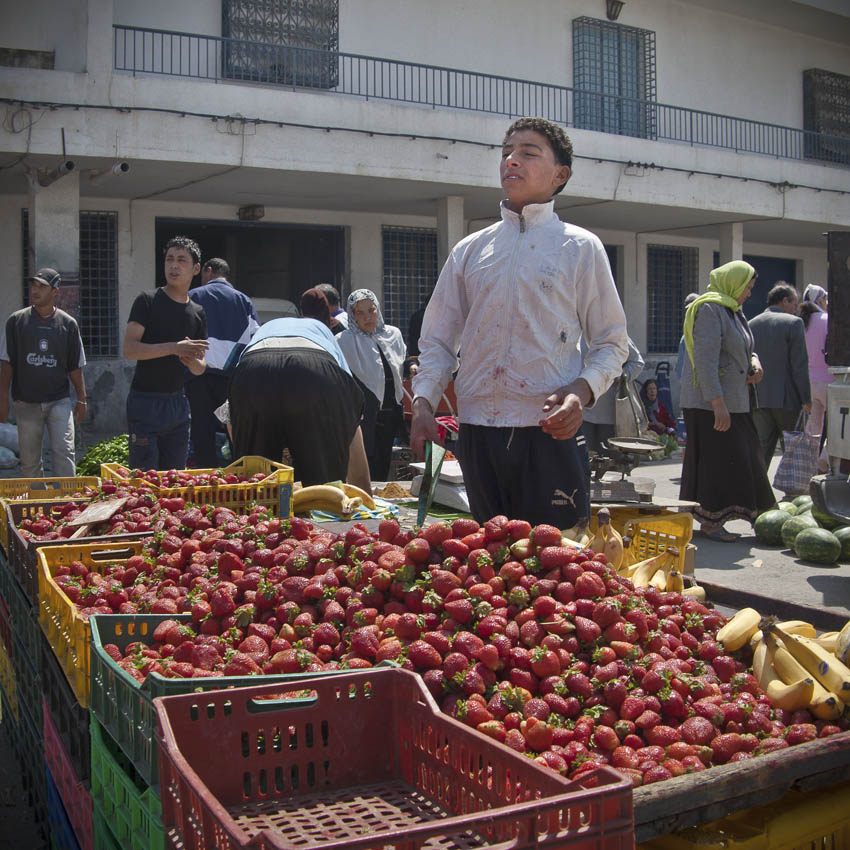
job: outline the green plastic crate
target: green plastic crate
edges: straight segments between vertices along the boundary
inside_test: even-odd
[[[158,786],[158,756],[155,742],[156,716],[152,701],[156,697],[280,682],[291,682],[307,676],[332,675],[348,671],[330,671],[324,674],[288,674],[240,677],[190,678],[167,678],[155,673],[149,675],[142,686],[124,670],[102,649],[105,644],[116,644],[122,651],[130,642],[140,642],[147,645],[153,645],[153,634],[158,624],[166,620],[191,623],[191,615],[109,615],[97,614],[90,617],[91,634],[89,707],[99,722],[121,749],[147,784]]]
[[[98,807],[111,834],[121,850],[165,850],[165,839],[161,814],[161,802],[156,789],[145,784],[116,744],[105,731],[94,715],[90,714],[92,751],[91,758],[91,792],[96,811]]]
[[[93,850],[122,850],[121,846],[117,841],[110,831],[103,813],[96,803],[93,807]]]

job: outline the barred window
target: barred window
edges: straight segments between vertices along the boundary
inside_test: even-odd
[[[578,128],[651,139],[655,132],[655,111],[650,102],[656,99],[655,32],[588,17],[573,19],[573,43],[574,125]]]
[[[223,56],[224,78],[257,81],[316,88],[333,88],[338,82],[337,56],[338,48],[338,0],[222,0],[222,34],[225,39]]]
[[[72,279],[65,270],[59,270],[63,277],[56,305],[75,317],[79,324],[87,360],[118,356],[118,262],[117,241],[118,213],[110,211],[80,211],[79,277]],[[22,211],[23,281],[23,304],[29,304],[29,278],[33,273],[30,249],[28,209]]]
[[[400,227],[384,227],[382,231],[383,251],[383,295],[382,310],[385,322],[399,328],[406,340],[410,316],[430,297],[438,276],[437,247],[437,230]]]
[[[850,76],[835,73],[820,69],[810,69],[803,72],[804,130],[809,131],[806,136],[806,154],[808,158],[840,163],[850,163]]]
[[[682,332],[684,315],[683,301],[687,294],[698,290],[698,248],[658,245],[647,245],[647,297],[648,353],[667,353],[677,351]]]

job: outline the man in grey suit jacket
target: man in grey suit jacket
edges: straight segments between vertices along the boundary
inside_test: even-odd
[[[782,439],[782,430],[794,430],[802,407],[808,413],[811,409],[811,399],[805,331],[802,319],[796,316],[797,298],[796,289],[781,280],[768,292],[768,308],[749,322],[754,339],[754,347],[762,364],[765,376],[756,388],[758,407],[753,414],[767,468],[772,458],[778,441]]]

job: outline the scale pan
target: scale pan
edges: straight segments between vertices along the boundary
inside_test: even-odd
[[[648,454],[664,450],[664,447],[655,441],[647,438],[610,438],[606,442],[609,447],[618,451],[625,453],[641,453]]]

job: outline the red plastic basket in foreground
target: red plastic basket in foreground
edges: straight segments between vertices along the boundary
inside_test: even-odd
[[[632,783],[605,766],[573,782],[442,713],[417,675],[400,669],[360,671],[333,677],[307,679],[292,685],[276,684],[156,699],[163,821],[171,846],[191,850],[230,850],[234,848],[405,848],[575,848],[613,850],[633,847]]]

